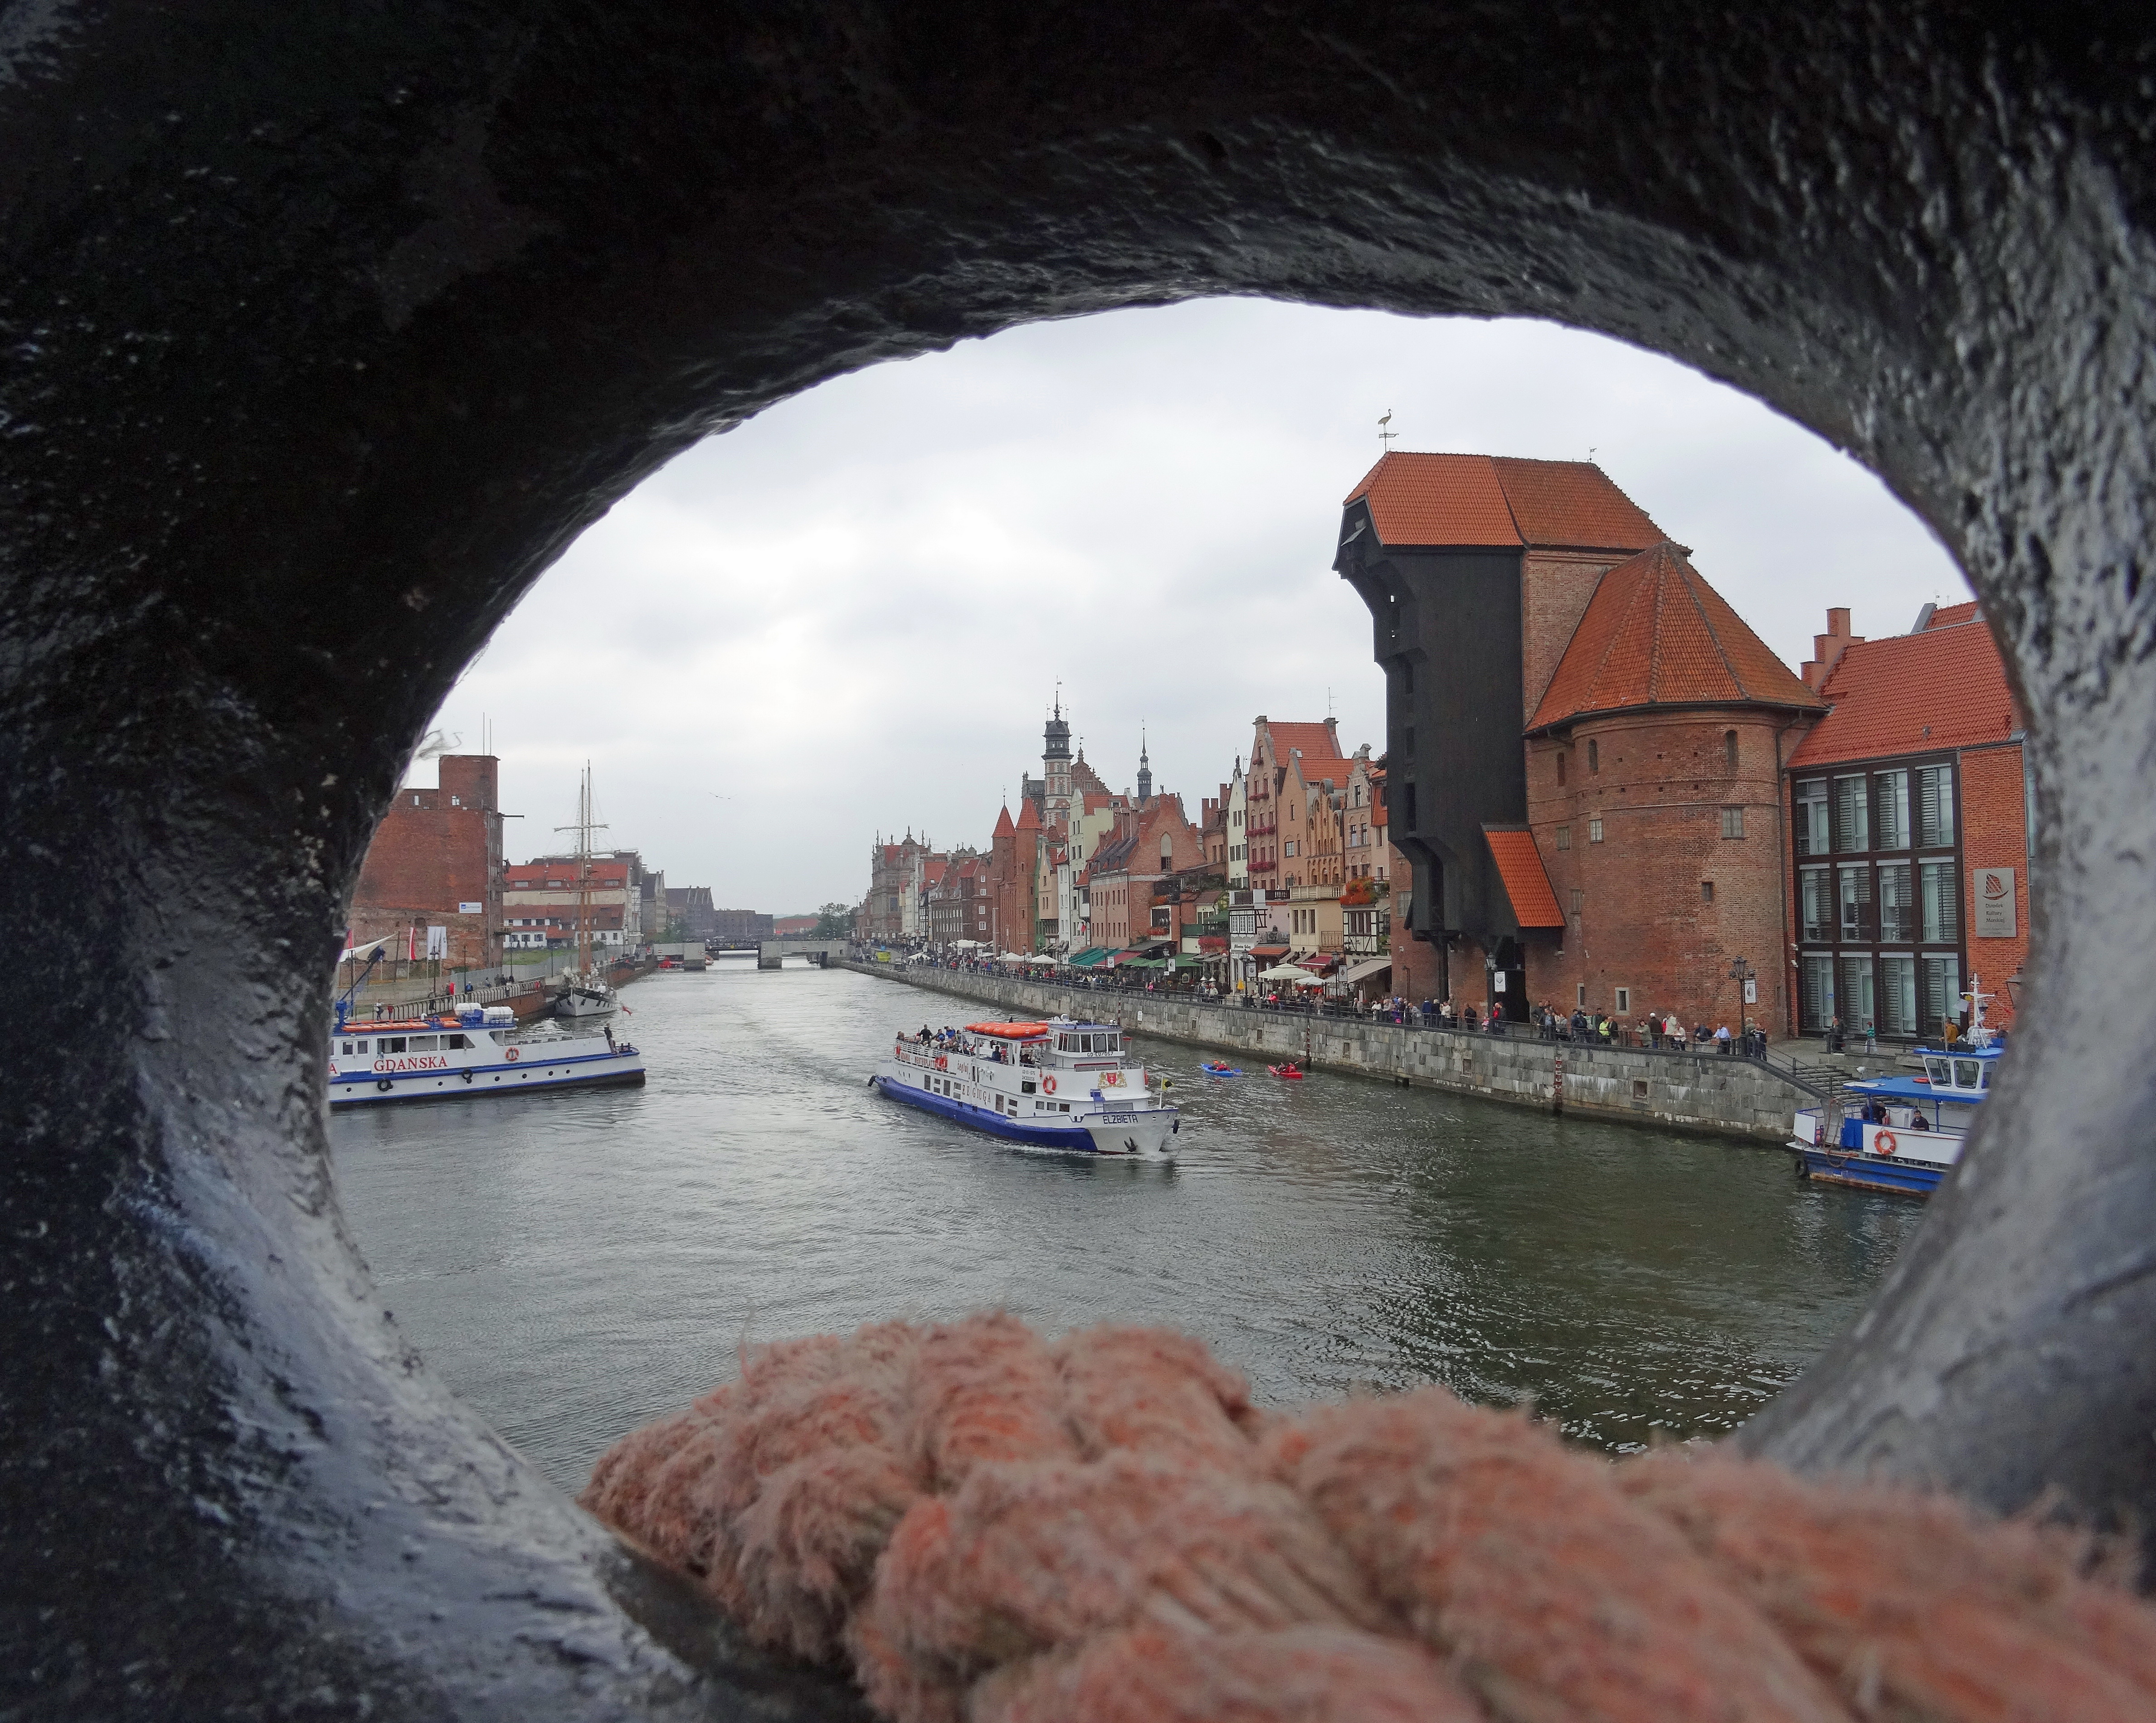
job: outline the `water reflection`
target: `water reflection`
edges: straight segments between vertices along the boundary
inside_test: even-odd
[[[1439,1380],[1485,1402],[1532,1401],[1576,1436],[1614,1449],[1733,1428],[1801,1368],[1856,1311],[1922,1215],[1913,1203],[1803,1184],[1780,1155],[1743,1146],[1546,1115],[1357,1079],[1200,1079],[1198,1052],[1147,1043],[1187,1110],[1174,1168],[1021,1152],[869,1093],[865,1077],[894,1028],[960,1020],[961,1003],[844,972],[732,967],[656,976],[629,990],[630,1030],[651,1064],[648,1089],[341,1115],[331,1133],[346,1212],[400,1323],[448,1382],[567,1489],[614,1435],[732,1373],[740,1341],[1000,1305],[1050,1330],[1109,1319],[1169,1323],[1204,1336],[1273,1403]]]

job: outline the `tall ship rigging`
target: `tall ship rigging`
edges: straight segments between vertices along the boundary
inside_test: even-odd
[[[577,967],[564,977],[564,986],[554,1008],[557,1018],[571,1021],[593,1020],[612,1017],[619,1004],[602,964],[594,966],[591,940],[592,900],[592,833],[608,828],[593,819],[591,766],[588,762],[581,779],[577,821],[571,826],[556,828],[576,834],[577,905]]]

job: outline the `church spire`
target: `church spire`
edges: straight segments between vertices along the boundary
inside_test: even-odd
[[[1149,763],[1144,723],[1142,720],[1142,743],[1137,778],[1137,796],[1141,805],[1151,800],[1152,777]]]

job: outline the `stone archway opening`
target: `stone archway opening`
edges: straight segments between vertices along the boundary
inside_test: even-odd
[[[1872,1464],[2015,1508],[2055,1488],[2092,1512],[2145,1512],[2156,1492],[2146,1233],[2149,927],[2148,520],[2148,97],[2121,71],[2146,44],[2058,19],[2039,40],[1935,11],[1850,6],[1790,25],[1680,11],[1357,18],[1293,6],[1262,15],[839,11],[790,19],[552,11],[516,24],[430,12],[177,22],[146,7],[28,20],[0,49],[8,344],[0,379],[0,563],[9,580],[5,918],[44,1059],[11,1089],[9,1392],[25,1443],[0,1472],[18,1576],[47,1613],[14,1628],[13,1682],[50,1710],[141,1694],[357,1714],[672,1712],[755,1683],[711,1623],[551,1497],[404,1356],[342,1232],[326,1173],[315,1069],[336,907],[420,723],[520,592],[613,499],[686,443],[838,371],[1026,320],[1221,292],[1432,312],[1548,315],[1687,359],[1856,450],[1933,526],[1967,569],[2014,659],[2044,785],[2040,1010],[1985,1141],[1868,1318],[1745,1438],[1802,1467]]]

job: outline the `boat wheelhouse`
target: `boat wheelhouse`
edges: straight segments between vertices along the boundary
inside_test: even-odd
[[[571,1036],[549,1028],[535,1033],[520,1033],[506,1007],[470,1008],[456,1013],[398,1020],[346,1021],[341,1007],[328,1048],[328,1099],[331,1108],[572,1089],[641,1085],[645,1080],[644,1064],[637,1049],[611,1034]]]
[[[900,1036],[870,1082],[884,1095],[1030,1146],[1128,1158],[1170,1159],[1180,1117],[1141,1065],[1127,1062],[1124,1034],[1118,1025],[1059,1018],[1045,1021],[973,1023],[961,1030]]]

